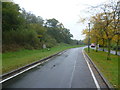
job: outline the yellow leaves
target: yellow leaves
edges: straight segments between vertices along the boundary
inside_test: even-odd
[[[120,40],[120,35],[115,35],[112,40],[115,42],[118,42],[116,41]]]
[[[90,35],[95,37],[99,37],[99,30],[95,29],[93,29],[92,31],[91,29]]]
[[[102,42],[102,40],[107,39],[105,40],[110,39],[114,38],[113,39],[113,41],[117,41],[116,42],[120,39],[120,35],[116,35],[116,31],[117,33],[119,31],[119,27],[120,23],[118,23],[118,18],[117,17],[115,18],[112,17],[114,16],[112,12],[106,13],[108,12],[104,13],[106,12],[102,13],[101,13],[94,15],[96,16],[92,16],[90,19],[91,23],[91,32],[90,33],[91,41],[94,42],[100,41],[101,44]],[[86,28],[84,31],[83,29],[83,34],[87,34],[85,35],[88,36],[88,32]]]
[[[84,29],[82,32],[82,34],[84,34],[88,35],[88,29]]]
[[[44,36],[43,35],[39,35],[36,37],[40,38]]]

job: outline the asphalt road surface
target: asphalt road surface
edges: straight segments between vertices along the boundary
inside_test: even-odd
[[[38,66],[16,77],[7,81],[8,82],[3,83],[3,88],[96,88],[96,86],[94,82],[93,78],[86,62],[82,53],[82,47],[78,48],[76,48],[70,49],[63,53],[53,58],[46,63],[42,66]]]

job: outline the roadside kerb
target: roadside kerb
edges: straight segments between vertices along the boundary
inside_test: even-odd
[[[68,50],[69,49],[65,50],[64,50],[52,55],[45,58],[32,63],[19,68],[4,74],[1,76],[0,75],[0,79],[2,79],[2,81],[0,81],[0,83],[2,83],[8,80],[23,73],[24,72],[25,72],[33,68],[48,61],[53,57],[58,55]],[[32,68],[30,68],[31,66]],[[7,79],[8,77],[9,79]],[[34,67],[32,67],[32,66],[33,66]],[[29,69],[28,70],[28,68],[29,68]],[[10,77],[11,77],[12,78],[10,78]]]
[[[85,54],[93,65],[96,70],[103,80],[108,88],[111,90],[114,90],[113,86],[109,83],[107,79],[105,79],[102,73],[101,71],[100,73],[100,71],[97,67],[92,60],[85,51],[84,49],[84,52]]]

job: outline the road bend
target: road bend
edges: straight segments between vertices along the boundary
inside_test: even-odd
[[[78,48],[76,48],[70,49],[65,52],[60,54],[53,58],[43,65],[40,65],[22,74],[3,83],[3,88],[95,88],[97,87],[95,83],[93,75],[92,75],[88,65],[86,61],[82,52],[82,47]]]

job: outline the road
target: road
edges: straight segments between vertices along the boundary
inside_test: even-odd
[[[111,50],[110,53],[115,55],[116,53],[116,51],[115,50]],[[103,51],[103,49],[101,48],[97,49],[100,51]],[[120,55],[120,51],[119,52],[118,50],[117,55]],[[108,50],[104,49],[105,52],[108,52]]]
[[[63,53],[62,53],[55,57],[50,60],[42,66],[38,66],[16,77],[7,81],[8,82],[3,83],[3,88],[96,88],[96,84],[94,82],[93,78],[86,62],[82,53],[82,47],[78,48],[76,48],[70,49]]]
[[[115,55],[116,53],[116,51],[115,50],[111,50],[110,53]],[[102,48],[98,48],[99,51],[103,51],[103,49]],[[106,49],[104,49],[104,52],[108,52],[108,50]],[[120,51],[118,51],[117,54],[118,55],[120,56]],[[95,48],[90,48],[93,49],[97,49]]]

